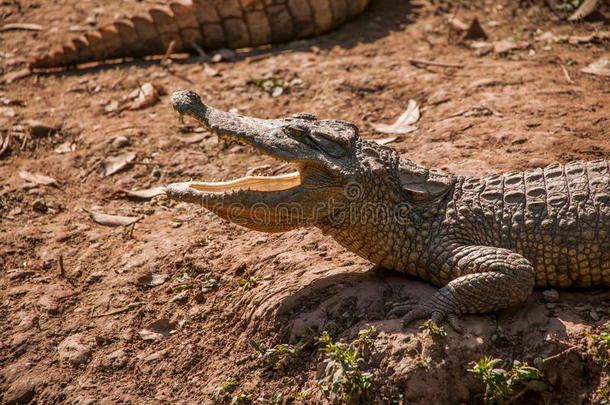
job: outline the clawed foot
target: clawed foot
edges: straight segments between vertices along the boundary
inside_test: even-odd
[[[446,320],[456,332],[461,333],[462,329],[459,324],[458,315],[455,313],[434,305],[432,301],[427,301],[421,304],[414,300],[409,300],[399,304],[395,307],[387,314],[387,318],[392,318],[402,316],[402,324],[405,329],[411,321],[418,319],[423,319],[427,318],[440,327]]]

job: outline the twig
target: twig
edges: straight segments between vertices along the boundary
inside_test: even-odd
[[[72,280],[68,277],[65,271],[63,260],[63,256],[59,254],[58,259],[58,265],[60,276],[60,277],[64,279],[70,284],[73,286],[74,286],[74,284]]]
[[[65,272],[65,270],[63,260],[63,256],[61,255],[59,255],[58,260],[58,266],[61,278],[67,278]]]
[[[564,65],[560,64],[560,66],[568,83],[570,84],[574,84],[574,82],[571,78],[567,70]]]
[[[11,134],[9,133],[7,133],[6,137],[2,140],[2,138],[0,135],[0,139],[3,142],[0,142],[0,156],[2,156],[6,151],[7,150],[10,143],[11,138]]]
[[[162,66],[165,66],[167,62],[167,61],[174,52],[176,45],[176,41],[174,40],[172,40],[168,46],[166,52],[160,62],[161,67]]]
[[[190,43],[191,47],[198,53],[200,57],[205,59],[210,57],[205,53],[205,52],[196,42],[192,41]]]
[[[573,345],[567,349],[559,353],[552,356],[546,358],[542,360],[542,363],[544,363],[559,357],[563,355],[568,353],[577,348],[577,346],[573,346]]]
[[[448,68],[464,68],[464,64],[455,64],[439,62],[431,61],[416,59],[409,59],[408,62],[417,67],[419,65],[432,66]]]
[[[110,316],[126,312],[144,304],[143,302],[133,302],[135,303],[131,303],[125,307],[103,313],[102,314],[92,315],[93,318],[97,318],[101,317]]]
[[[133,234],[136,223],[135,221],[131,226],[130,228],[129,235],[129,239],[133,239]]]

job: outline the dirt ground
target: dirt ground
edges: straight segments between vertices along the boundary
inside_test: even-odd
[[[309,40],[239,52],[234,59],[209,64],[193,58],[177,58],[171,63],[139,61],[36,75],[0,85],[0,136],[10,139],[0,159],[0,390],[4,403],[136,404],[257,403],[327,403],[324,353],[305,335],[328,330],[336,341],[353,342],[359,330],[376,327],[372,356],[361,367],[372,374],[372,385],[363,403],[426,404],[482,403],[485,386],[467,370],[484,355],[502,359],[504,368],[516,359],[540,368],[547,391],[522,394],[514,403],[577,404],[609,404],[609,378],[591,335],[599,334],[610,313],[609,290],[559,291],[559,301],[546,303],[540,289],[521,307],[495,314],[462,317],[465,332],[437,339],[413,325],[403,330],[399,320],[384,317],[393,302],[430,296],[435,288],[392,272],[374,270],[371,264],[346,251],[315,228],[270,235],[251,231],[219,219],[198,206],[168,201],[162,195],[146,200],[128,198],[123,190],[139,190],[192,179],[208,180],[241,176],[246,172],[277,173],[285,169],[271,159],[250,154],[245,147],[227,144],[189,122],[180,124],[165,94],[153,106],[131,111],[120,108],[143,83],[154,82],[168,92],[191,88],[216,107],[258,117],[280,117],[303,111],[356,123],[365,138],[387,138],[373,129],[373,123],[392,123],[414,99],[423,111],[417,130],[389,144],[417,163],[458,174],[475,175],[530,168],[577,159],[610,159],[610,78],[581,72],[590,63],[610,55],[609,40],[590,36],[610,29],[605,22],[566,23],[564,12],[551,9],[562,1],[507,1],[411,2],[404,0],[378,0],[353,21],[328,34]],[[70,0],[0,1],[0,23],[40,23],[42,31],[0,31],[0,74],[22,69],[28,57],[73,34],[69,27],[104,23],[150,6],[153,2]],[[451,15],[467,23],[477,16],[489,37],[478,50],[447,22]],[[109,227],[93,222],[87,210],[143,218],[132,227]],[[284,343],[299,348],[272,368],[256,348]],[[105,158],[135,153],[131,164],[110,176],[100,174]],[[584,37],[575,43],[537,40],[546,33]],[[284,93],[273,96],[254,83],[266,80],[278,82]],[[24,179],[20,171],[53,177],[55,184],[39,185],[40,179]],[[462,67],[414,66],[410,58],[458,65]],[[511,39],[515,49],[493,51],[488,44]],[[39,120],[57,132],[34,126],[27,120]],[[610,17],[610,8],[602,5],[601,12]]]

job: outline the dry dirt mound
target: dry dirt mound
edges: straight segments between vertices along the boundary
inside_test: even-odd
[[[164,65],[149,60],[64,72],[43,74],[0,85],[0,348],[0,394],[6,403],[249,403],[328,403],[324,344],[315,339],[326,329],[334,342],[359,342],[358,331],[373,328],[355,373],[364,389],[362,403],[481,403],[485,387],[468,369],[484,355],[504,359],[498,366],[508,369],[516,359],[541,369],[544,392],[515,390],[516,403],[609,403],[608,352],[596,342],[610,313],[609,291],[559,291],[559,298],[538,290],[526,305],[504,313],[463,317],[464,335],[447,330],[447,337],[434,336],[414,324],[405,329],[385,315],[395,302],[429,296],[435,289],[426,283],[377,270],[314,229],[267,235],[239,228],[192,205],[172,203],[159,196],[142,200],[127,196],[124,190],[141,190],[187,180],[237,177],[253,169],[262,173],[280,173],[286,169],[237,145],[227,145],[202,129],[179,124],[163,93],[158,102],[137,110],[138,90],[147,82],[168,93],[189,87],[218,107],[263,117],[286,116],[300,111],[355,122],[367,139],[387,137],[373,130],[374,124],[394,122],[413,98],[423,111],[417,130],[389,144],[418,163],[459,174],[472,175],[542,166],[559,160],[610,158],[610,120],[608,114],[609,78],[581,71],[591,63],[608,57],[608,24],[600,20],[566,24],[562,1],[480,2],[418,2],[378,0],[356,20],[325,36],[282,46],[239,52],[234,60],[209,63],[188,59]],[[12,23],[41,24],[42,31],[0,31],[0,68],[4,75],[23,68],[26,56],[70,33],[70,25],[101,25],[121,15],[147,7],[151,3],[107,1],[102,8],[90,2],[63,0],[0,3],[1,25]],[[489,38],[481,42],[461,41],[462,31],[446,22],[450,16],[466,22],[477,16]],[[108,227],[92,220],[89,211],[139,218],[133,227]],[[410,63],[410,59],[441,62],[444,66]],[[337,353],[347,353],[351,347],[338,345]]]

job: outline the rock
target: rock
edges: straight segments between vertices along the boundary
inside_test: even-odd
[[[40,213],[45,213],[48,211],[48,207],[45,202],[45,201],[41,199],[38,199],[33,202],[32,207],[33,210]]]
[[[559,301],[559,293],[554,289],[550,289],[542,292],[542,296],[544,301],[548,303],[555,303]]]
[[[58,347],[59,358],[64,361],[67,361],[75,365],[78,365],[86,363],[91,359],[91,350],[81,342],[83,336],[79,335],[72,335],[63,340]]]
[[[23,376],[13,382],[5,393],[3,403],[10,404],[25,404],[30,403],[36,393],[36,390],[42,385],[42,381],[36,378],[28,376]]]
[[[125,136],[119,135],[114,138],[112,142],[113,147],[118,148],[116,149],[129,145],[129,139]]]
[[[45,137],[53,134],[59,131],[59,128],[52,126],[36,120],[26,120],[26,124],[30,132],[33,137]]]
[[[142,359],[145,363],[151,362],[162,359],[168,356],[169,352],[169,349],[164,349],[159,351],[158,351],[151,354],[147,356]]]
[[[127,365],[128,361],[128,357],[126,353],[123,349],[119,349],[109,354],[106,358],[105,365],[110,368],[118,369],[122,369]]]
[[[38,301],[38,305],[46,312],[51,315],[55,315],[60,312],[59,308],[59,304],[57,298],[53,296],[49,295],[43,295]]]

